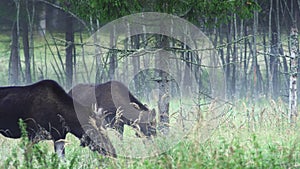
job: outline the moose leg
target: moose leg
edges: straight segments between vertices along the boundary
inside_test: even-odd
[[[54,147],[56,154],[57,152],[58,157],[64,159],[65,155],[65,151],[64,146],[65,142],[62,140],[56,140],[58,141],[54,141]]]

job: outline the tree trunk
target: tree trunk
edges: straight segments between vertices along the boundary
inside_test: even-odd
[[[190,96],[191,90],[191,72],[190,74],[191,65],[192,64],[188,63],[191,59],[190,52],[183,52],[182,55],[183,53],[183,58],[186,62],[185,67],[184,65],[183,80],[183,84],[185,92],[185,96]],[[184,45],[185,47],[185,51],[186,49],[186,45]]]
[[[79,35],[81,46],[81,52],[82,62],[84,70],[82,77],[83,78],[83,82],[91,83],[90,79],[89,72],[86,62],[85,57],[85,51],[83,39],[82,33],[83,35],[82,30]],[[96,75],[96,80],[97,78],[97,73]],[[97,59],[97,54],[96,57]],[[96,69],[97,71],[97,68]]]
[[[279,46],[278,31],[277,33],[278,30],[276,22],[280,21],[279,20],[277,13],[279,12],[277,9],[275,15],[272,11],[275,10],[271,8],[270,10],[272,13],[271,16],[273,13],[273,17],[271,17],[271,23],[269,24],[270,28],[270,33],[271,37],[270,42],[270,69],[272,92],[271,90],[273,98],[277,98],[279,95],[279,64]],[[279,0],[276,0],[276,6],[279,4],[278,1]],[[271,6],[272,8],[272,2],[273,0],[271,2]],[[279,7],[275,8],[278,9],[278,8]]]
[[[291,66],[290,81],[289,100],[289,121],[292,123],[296,122],[296,118],[298,114],[297,111],[297,72],[298,66],[297,59],[299,56],[299,51],[298,46],[299,48],[298,34],[298,30],[295,25],[294,27],[292,27],[290,36],[291,40],[291,51],[290,55],[291,59]]]
[[[98,45],[96,46],[95,47],[96,65],[96,76],[95,83],[102,83],[106,78],[106,72],[104,67],[103,59],[100,54],[101,50],[101,49]],[[99,21],[100,20],[96,19],[96,30],[92,27],[93,36],[93,40],[95,44],[98,44],[100,41],[101,36],[100,38],[98,35],[99,34],[95,32],[100,29],[100,26]],[[91,71],[88,76],[90,82],[91,73]],[[91,26],[93,22],[91,21],[93,20],[92,17],[90,18]]]
[[[116,28],[114,25],[113,28],[110,33],[110,43],[109,60],[109,76],[110,80],[116,79],[115,78],[115,73],[117,59],[116,61],[117,54],[116,51],[113,50],[116,48]]]
[[[27,14],[28,26],[28,33],[29,41],[29,64],[30,82],[28,83],[31,83],[32,79],[36,79],[35,75],[35,71],[34,54],[34,30],[35,14],[36,14],[35,10],[35,2],[29,3],[26,1]],[[32,64],[32,69],[30,65],[30,64]],[[25,65],[27,68],[26,64],[25,62]],[[26,74],[26,70],[25,73]],[[26,77],[26,75],[24,76]]]
[[[258,32],[257,33],[258,19],[258,15],[257,11],[254,12],[253,25],[253,30],[252,53],[253,58],[252,59],[252,65],[253,81],[251,86],[252,90],[251,92],[253,96],[254,97],[257,97],[259,93],[260,86],[259,85],[260,80],[257,78],[259,78],[258,74],[259,70],[257,59],[257,48],[256,50],[257,42],[257,37],[256,39]]]
[[[66,69],[65,67],[66,73],[66,88],[70,88],[72,87],[73,75],[73,57],[74,41],[74,37],[73,22],[73,18],[68,14],[66,14],[65,23],[65,31],[66,49],[66,62],[65,60]]]
[[[124,47],[126,52],[128,52],[131,48],[131,33],[132,35],[131,30],[130,24],[128,21],[127,25],[126,40],[124,40]],[[129,57],[126,57],[130,54],[128,53],[129,54],[125,57],[124,58],[123,64],[124,62],[123,69],[123,75],[122,77],[124,82],[126,82],[128,79],[127,80],[128,76],[128,72],[129,74],[128,70],[129,62],[128,63]]]
[[[230,58],[231,54],[231,41],[232,43],[231,24],[233,23],[229,22],[228,26],[227,39],[227,47],[226,56],[225,75],[227,90],[226,90],[228,94],[229,97],[227,98],[231,99],[232,97],[232,93],[231,88],[232,88],[231,84],[230,75],[231,66],[230,62],[231,62]]]
[[[164,50],[163,50],[158,53],[158,58],[156,61],[156,65],[159,69],[159,78],[161,78],[157,80],[159,87],[159,98],[158,103],[159,119],[159,123],[158,127],[161,132],[166,136],[169,132],[169,122],[170,124],[169,116],[169,104],[170,100],[169,91],[168,76],[167,72],[163,71],[162,68],[166,69],[170,66],[168,62],[168,57],[165,52]],[[168,42],[168,37],[167,37],[163,35],[158,35],[157,38],[158,43],[158,47],[163,49],[167,47],[169,43]]]
[[[138,56],[133,55],[132,59],[133,69],[133,74],[134,76],[138,74],[140,69],[140,57]],[[132,49],[137,50],[140,48],[140,38],[139,36],[141,35],[134,35],[133,37],[132,35],[131,41],[131,45]],[[141,82],[137,81],[142,79],[136,79],[134,82],[134,88],[135,92],[139,94],[140,93],[139,88],[139,83]],[[140,95],[139,96],[140,98]]]
[[[31,73],[30,55],[30,50],[28,34],[28,23],[25,21],[23,21],[22,24],[22,33],[23,47],[25,62],[25,79],[27,84],[32,82]]]
[[[248,53],[247,49],[248,50],[247,48],[248,40],[249,39],[245,38],[244,43],[244,52],[243,67],[244,76],[243,85],[244,96],[247,96],[248,90],[248,76],[247,72],[248,68],[247,57]],[[245,25],[244,30],[244,36],[248,36],[248,29],[247,25]]]
[[[231,85],[232,97],[234,100],[236,93],[236,73],[237,57],[238,52],[237,49],[237,23],[236,14],[233,14],[233,37],[234,39],[232,59],[233,64],[232,65],[232,72]]]
[[[239,75],[239,85],[238,89],[239,93],[239,97],[245,97],[245,92],[246,92],[244,88],[247,82],[245,82],[245,80],[243,76],[245,75],[243,70],[244,58],[244,50],[245,46],[242,45],[242,41],[239,45],[239,71],[238,69]],[[240,26],[240,30],[239,37],[242,38],[245,36],[244,33],[244,29],[245,25],[244,24],[244,20],[241,20]]]
[[[264,57],[265,67],[266,71],[264,72],[266,72],[265,77],[266,75],[266,79],[265,82],[266,80],[264,87],[264,91],[266,96],[269,97],[269,72],[269,60],[267,56],[267,48],[266,39],[266,35],[264,32],[263,38],[264,54],[263,53]]]
[[[11,47],[10,59],[9,66],[9,83],[15,85],[19,84],[20,80],[20,69],[19,64],[20,66],[19,46],[19,42],[18,41],[19,37],[17,29],[17,23],[14,23],[12,29],[11,40],[12,38]]]

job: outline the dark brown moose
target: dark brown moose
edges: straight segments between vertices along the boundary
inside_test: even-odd
[[[73,87],[69,92],[73,99],[85,106],[90,107],[97,103],[98,110],[105,115],[105,119],[108,127],[116,129],[122,136],[124,129],[124,124],[131,126],[137,130],[137,136],[145,136],[147,137],[156,135],[156,129],[155,110],[150,110],[132,95],[126,86],[120,82],[116,81],[110,81],[105,83],[96,85],[92,84],[79,84]]]
[[[2,87],[0,89],[0,133],[6,137],[15,138],[21,138],[21,131],[18,123],[20,118],[24,121],[29,139],[35,143],[43,139],[53,140],[55,150],[59,156],[64,157],[64,140],[68,131],[81,140],[81,146],[89,146],[91,150],[96,151],[102,154],[107,155],[116,156],[115,150],[107,136],[89,123],[93,115],[92,109],[88,109],[75,101],[66,93],[62,87],[52,80],[44,80],[34,84],[26,86]],[[95,134],[92,136],[86,131],[90,131]],[[74,106],[76,106],[76,113],[74,107]]]

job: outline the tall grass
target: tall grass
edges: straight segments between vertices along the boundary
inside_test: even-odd
[[[104,157],[96,153],[92,152],[87,148],[83,148],[79,146],[79,140],[71,135],[67,135],[66,156],[66,160],[60,160],[53,150],[52,143],[46,142],[42,142],[34,145],[30,143],[25,135],[20,139],[11,143],[10,139],[3,138],[0,140],[6,147],[1,146],[1,158],[0,167],[3,168],[103,168],[130,168],[134,169],[139,168],[300,168],[300,161],[299,130],[295,127],[291,127],[287,122],[284,103],[280,102],[269,102],[265,101],[265,104],[251,104],[244,101],[240,101],[225,114],[219,118],[220,123],[206,140],[201,139],[200,135],[201,129],[195,131],[180,141],[176,145],[164,152],[154,157],[134,158],[129,158],[119,157],[115,159],[108,157]]]

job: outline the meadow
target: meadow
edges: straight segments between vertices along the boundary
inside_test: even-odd
[[[206,125],[209,125],[209,120],[201,125],[198,124],[194,125],[190,132],[176,144],[160,154],[138,158],[119,157],[115,159],[110,157],[104,157],[88,149],[79,146],[79,140],[68,133],[67,139],[66,152],[66,159],[62,160],[58,158],[53,150],[52,142],[44,141],[34,145],[30,143],[26,137],[15,140],[2,137],[0,139],[1,144],[0,168],[57,168],[61,169],[70,168],[160,168],[253,168],[300,168],[300,159],[299,132],[296,124],[291,126],[287,120],[287,109],[285,103],[281,101],[269,101],[265,98],[261,98],[258,102],[254,103],[248,100],[241,100],[236,102],[232,105],[225,108],[226,112],[218,116],[218,122],[204,138],[202,134],[205,132]],[[130,133],[130,129],[125,129],[125,135]],[[204,122],[205,116],[199,123]]]

